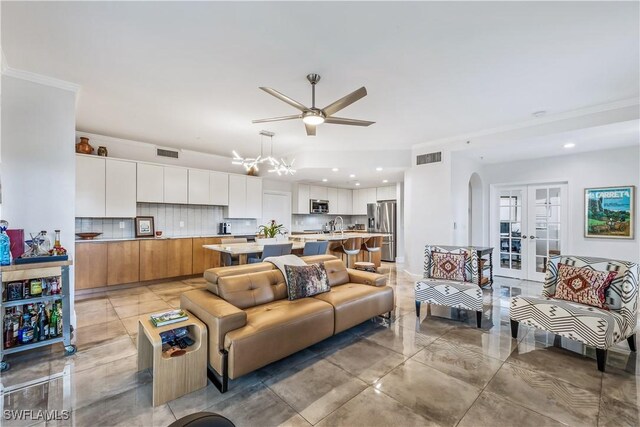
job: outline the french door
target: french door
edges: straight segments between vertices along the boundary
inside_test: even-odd
[[[546,273],[546,264],[549,256],[560,254],[567,248],[567,195],[566,184],[542,184],[540,185],[508,186],[496,187],[493,192],[492,227],[491,226],[492,243],[499,253],[495,269],[497,275],[537,281],[543,281]]]

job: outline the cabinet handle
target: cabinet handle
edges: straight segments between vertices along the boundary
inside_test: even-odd
[[[532,240],[536,239],[535,238],[535,236],[531,235],[530,238]]]

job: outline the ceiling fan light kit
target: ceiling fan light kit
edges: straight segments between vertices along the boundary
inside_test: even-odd
[[[368,94],[364,86],[321,109],[315,107],[315,86],[320,80],[320,75],[316,74],[310,74],[306,77],[312,87],[312,107],[310,108],[271,88],[265,87],[260,87],[260,89],[301,111],[302,114],[254,120],[251,122],[258,123],[302,119],[308,136],[316,136],[316,126],[324,123],[357,126],[369,126],[376,122],[355,119],[341,118],[332,115],[352,104]]]

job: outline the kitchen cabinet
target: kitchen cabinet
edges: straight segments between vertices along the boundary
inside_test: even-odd
[[[338,189],[336,188],[327,188],[327,199],[326,199],[329,203],[329,214],[340,214],[338,203]]]
[[[203,248],[203,245],[221,244],[221,238],[213,237],[208,238],[193,238],[192,249],[192,274],[201,274],[208,269],[221,266],[220,253]]]
[[[337,190],[338,194],[337,208],[336,210],[337,214],[342,215],[351,215],[353,210],[353,191],[349,189],[343,189],[341,188]],[[331,204],[330,207],[331,210]]]
[[[169,240],[160,239],[158,240],[142,240],[139,242],[140,246],[139,254],[140,258],[139,268],[140,274],[140,281],[155,280],[169,277],[167,273],[168,255],[168,244]]]
[[[246,213],[245,218],[262,218],[262,179],[260,178],[246,176]]]
[[[107,286],[107,245],[100,243],[83,243],[76,245],[74,265],[75,277],[75,289],[79,290]]]
[[[376,203],[377,199],[376,188],[369,188],[367,189],[363,189],[353,190],[353,200],[352,207],[353,205],[352,215],[367,215],[367,204],[372,203]]]
[[[257,177],[244,176],[240,175],[229,175],[229,192],[228,197],[229,199],[228,206],[225,210],[225,218],[261,218],[262,214],[262,179]]]
[[[138,282],[140,279],[140,241],[122,241],[118,242],[101,243],[101,245],[107,248],[107,286]],[[78,247],[82,247],[87,244],[78,244]]]
[[[187,204],[188,202],[188,170],[184,168],[170,167],[164,166],[164,203]]]
[[[396,195],[396,186],[394,185],[392,186],[378,187],[376,190],[376,197],[377,201],[396,200],[397,196]]]
[[[318,186],[314,186],[312,185],[311,184],[309,193],[310,199],[319,200],[328,200],[328,196],[327,187]]]
[[[192,246],[192,238],[187,238],[181,239],[170,239],[167,243],[167,266],[166,277],[174,277],[190,275],[192,274],[192,263],[193,259]]]
[[[373,204],[377,203],[377,189],[375,188],[369,188],[363,190],[365,195],[365,199],[364,201],[365,206],[364,210],[366,215],[366,205],[369,204],[373,203]]]
[[[310,201],[310,186],[306,184],[295,184],[294,188],[292,200],[292,213],[297,214],[309,214],[310,212],[309,199]]]
[[[131,184],[136,182],[137,167],[135,162],[112,159],[106,159],[105,207],[105,211],[102,216],[110,218],[132,218],[136,216],[136,202],[137,198],[136,191],[136,186]]]
[[[76,196],[75,217],[104,217],[105,213],[106,167],[105,158],[94,156],[76,156]]]
[[[210,194],[209,195],[209,201],[211,205],[224,206],[228,206],[229,202],[229,174],[220,172],[209,172],[209,178],[210,182],[209,187]]]
[[[155,165],[143,163],[137,163],[137,180],[136,184],[137,190],[137,201],[141,202],[160,203],[164,202],[164,167],[160,165]]]
[[[193,169],[188,169],[188,204],[205,205],[210,205],[210,175],[209,171]]]
[[[362,190],[358,189],[354,190],[353,189],[352,206],[352,215],[358,215],[362,214],[362,207],[361,198]],[[366,210],[365,213],[366,215]]]

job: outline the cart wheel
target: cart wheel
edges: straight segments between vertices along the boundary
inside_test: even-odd
[[[76,346],[74,345],[67,345],[69,346],[65,346],[65,355],[68,356],[72,355],[76,353]]]
[[[10,364],[8,362],[2,361],[0,363],[0,372],[4,372],[10,369]]]

